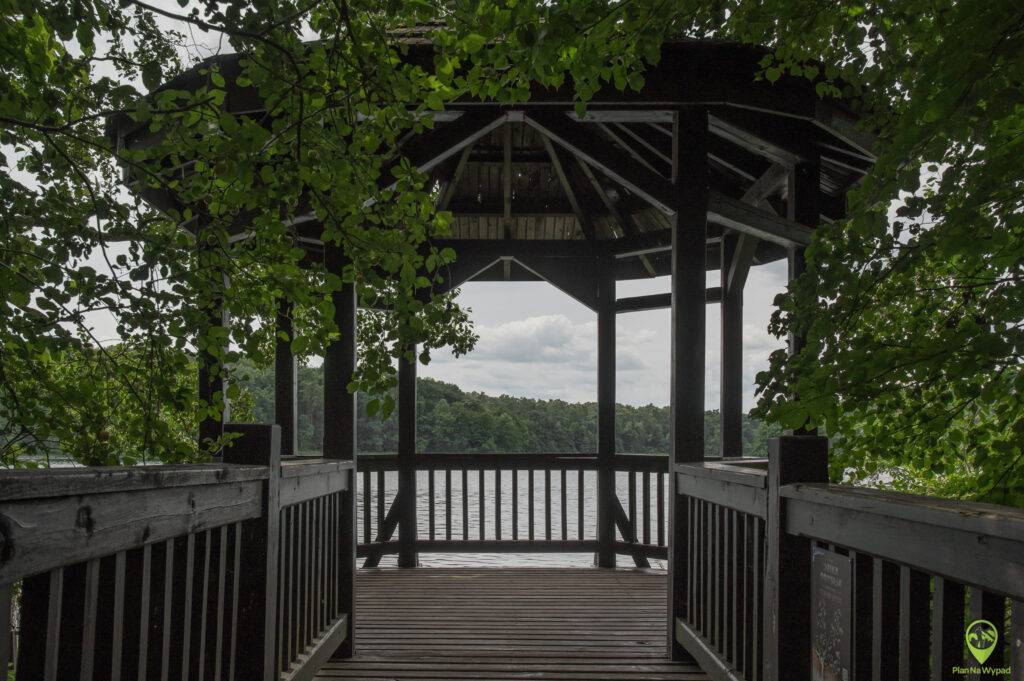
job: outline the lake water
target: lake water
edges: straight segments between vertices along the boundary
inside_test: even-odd
[[[422,566],[498,566],[585,567],[593,564],[593,553],[535,553],[521,554],[453,553],[420,553],[419,559]],[[567,471],[565,483],[567,539],[596,539],[596,501],[597,473],[585,470],[583,478],[583,536],[579,534],[579,484],[577,471]],[[467,482],[469,539],[480,540],[480,483],[478,471],[469,471]],[[463,540],[463,491],[461,471],[453,471],[451,481],[451,539]],[[419,470],[417,477],[417,500],[418,538],[429,539],[429,473]],[[484,471],[484,539],[497,539],[495,520],[495,471]],[[512,540],[512,471],[501,471],[501,540]],[[445,500],[446,481],[444,471],[434,473],[435,539],[445,539],[447,519]],[[534,471],[534,529],[536,541],[545,539],[545,477],[543,471]],[[519,539],[527,539],[529,522],[528,511],[529,497],[528,472],[520,470],[517,474],[517,507]],[[561,471],[551,471],[551,539],[562,540]],[[651,473],[649,481],[649,522],[650,544],[657,543],[657,474]],[[636,477],[635,498],[639,539],[643,541],[643,475],[638,473]],[[377,472],[371,475],[371,532],[376,537],[378,519]],[[385,476],[384,496],[386,513],[397,491],[397,472],[387,472]],[[628,515],[628,474],[618,473],[616,480],[618,495]],[[363,476],[359,474],[359,541],[364,542],[364,517]],[[385,555],[381,562],[382,566],[395,566],[397,556]],[[619,556],[618,565],[634,565],[631,556]],[[651,567],[664,568],[667,562],[651,558]],[[662,474],[664,496],[668,494],[666,474]]]

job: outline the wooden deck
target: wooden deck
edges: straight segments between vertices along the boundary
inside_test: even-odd
[[[509,568],[481,569],[423,568],[406,570],[384,569],[357,571],[357,658],[327,663],[316,678],[321,681],[341,679],[410,680],[439,679],[653,680],[704,681],[709,678],[694,664],[670,663],[665,657],[666,577],[663,572],[648,570]]]

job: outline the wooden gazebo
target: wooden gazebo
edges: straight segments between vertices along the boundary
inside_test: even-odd
[[[827,439],[806,434],[774,438],[766,460],[741,457],[742,294],[750,267],[786,258],[795,276],[813,232],[844,216],[845,194],[870,168],[872,144],[843,102],[820,99],[807,79],[757,80],[762,49],[710,41],[668,42],[639,93],[604,88],[577,117],[571,89],[535,89],[528,103],[511,106],[462,100],[436,116],[434,129],[409,138],[394,152],[429,174],[440,207],[455,214],[449,245],[458,253],[442,289],[475,280],[545,280],[596,312],[598,323],[598,449],[586,454],[431,454],[416,451],[415,363],[399,363],[399,452],[356,457],[355,398],[344,389],[355,366],[356,294],[351,284],[334,295],[341,336],[325,353],[325,433],[322,457],[296,456],[296,368],[287,342],[276,347],[276,424],[203,423],[202,436],[239,433],[220,461],[207,465],[7,472],[0,476],[0,616],[10,615],[14,583],[21,621],[16,658],[18,679],[262,679],[361,678],[807,680],[814,678],[958,679],[965,674],[964,628],[988,624],[1000,637],[986,654],[990,666],[1024,670],[1024,518],[1017,510],[827,484]],[[671,307],[671,451],[667,457],[615,452],[615,329],[618,313]],[[408,568],[429,552],[593,553],[599,568],[375,569],[387,553]],[[703,459],[706,305],[722,305],[722,456]],[[293,239],[332,270],[345,260],[339,248],[324,244],[315,214],[294,223]],[[670,290],[655,296],[617,297],[616,281],[670,275]],[[225,105],[231,112],[260,117],[262,104],[252,90],[229,85]],[[123,148],[146,144],[149,131],[119,119],[110,132]],[[407,57],[430,67],[431,45],[412,34]],[[612,569],[623,555],[641,569],[653,558],[668,558],[669,570]],[[224,392],[208,365],[199,380],[205,399]],[[213,60],[233,85],[240,57],[229,54]],[[153,206],[174,207],[172,194],[135,187]],[[0,673],[13,651],[9,629],[0,625]],[[204,64],[181,75],[169,87],[197,87]],[[291,321],[285,300],[277,323],[288,332]],[[213,324],[228,324],[226,311],[213,311]],[[718,285],[707,287],[707,271],[720,271]],[[247,225],[238,225],[233,241],[249,237]]]

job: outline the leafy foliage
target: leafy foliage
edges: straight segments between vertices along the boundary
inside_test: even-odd
[[[404,160],[389,165],[389,155],[400,137],[432,126],[431,112],[460,96],[510,103],[528,98],[530,83],[558,85],[571,77],[581,102],[605,82],[639,88],[641,62],[656,59],[666,26],[662,2],[572,2],[567,4],[407,2],[181,2],[182,9],[136,0],[83,2],[3,0],[0,24],[0,140],[5,158],[0,181],[0,349],[0,446],[7,464],[58,449],[77,459],[94,461],[92,446],[76,436],[82,427],[99,434],[111,381],[121,384],[146,415],[131,432],[158,457],[173,461],[202,454],[182,452],[176,426],[134,386],[141,369],[153,397],[197,418],[220,415],[221,394],[205,404],[177,389],[183,352],[196,352],[215,361],[213,375],[230,373],[238,352],[265,362],[271,349],[277,300],[294,303],[297,333],[289,340],[300,357],[317,352],[337,333],[329,294],[354,281],[362,303],[389,312],[362,315],[363,361],[349,389],[380,396],[378,408],[385,416],[394,404],[387,391],[395,384],[392,360],[418,343],[422,362],[439,346],[465,353],[476,339],[451,297],[431,294],[439,272],[456,254],[433,246],[432,239],[446,233],[450,215],[435,211],[431,185]],[[303,261],[305,251],[295,246],[295,220],[310,212],[321,221],[323,241],[343,248],[348,263],[340,272]],[[211,36],[243,57],[238,75],[225,75],[216,59],[201,62],[199,87],[181,88],[175,77],[196,61],[185,33]],[[428,36],[437,48],[432,65],[402,60],[408,44],[396,38],[396,30],[440,18]],[[266,105],[266,115],[232,114],[224,103],[230,88],[245,88]],[[132,356],[100,350],[104,340],[95,336],[97,314],[112,317],[117,335],[132,348]],[[147,144],[125,147],[107,138],[108,122],[135,123]],[[64,357],[78,371],[73,380],[49,380],[49,361]],[[138,197],[157,190],[171,199],[159,214]],[[232,324],[222,327],[214,312],[222,304],[231,311]],[[238,242],[229,237],[242,228],[254,237]],[[122,187],[122,167],[133,185],[131,195]]]
[[[820,229],[807,255],[810,266],[776,315],[773,328],[781,336],[791,331],[807,336],[807,348],[793,359],[778,352],[761,380],[761,413],[794,428],[808,422],[822,426],[835,440],[834,472],[846,469],[856,480],[894,471],[898,487],[1019,504],[1024,503],[1024,412],[1021,355],[1024,344],[1024,164],[1020,161],[1024,142],[1024,8],[1018,3],[901,2],[842,3],[822,11],[774,13],[750,3],[738,3],[730,20],[741,37],[754,38],[771,26],[777,51],[771,69],[792,70],[808,56],[836,66],[825,74],[842,76],[864,104],[866,114],[880,132],[877,166],[851,197],[848,221]]]

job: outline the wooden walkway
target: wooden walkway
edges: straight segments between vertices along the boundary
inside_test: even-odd
[[[406,570],[384,569],[357,571],[357,658],[327,663],[320,671],[317,680],[358,679],[390,680],[459,679],[496,680],[502,679],[672,681],[705,681],[709,678],[694,664],[671,663],[665,659],[666,577],[663,572],[644,570],[508,568],[489,569],[423,568]]]

